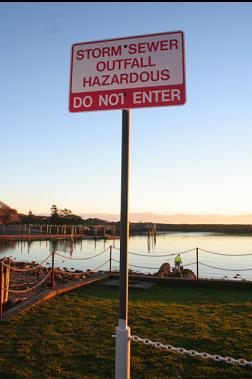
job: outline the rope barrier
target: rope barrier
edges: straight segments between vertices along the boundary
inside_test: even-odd
[[[244,269],[229,269],[223,268],[212,266],[199,262],[200,265],[215,269],[217,269],[225,271],[251,271],[252,269],[252,268]]]
[[[30,283],[32,282],[25,282],[23,283],[15,284],[15,287],[20,287],[25,286],[32,285],[36,282]],[[11,287],[10,289],[12,289]]]
[[[154,255],[144,254],[132,252],[129,251],[128,253],[132,255],[140,256],[151,257],[151,258],[162,257],[175,256],[179,254],[181,255],[195,250],[197,248],[194,248],[189,250],[176,253],[172,253],[159,255]],[[120,252],[120,248],[119,248],[115,246],[112,247]]]
[[[10,266],[10,269],[15,272],[26,272],[35,271],[40,269],[44,267],[41,267],[42,265],[43,264],[49,259],[52,254],[50,253],[48,257],[43,261],[40,263],[38,263],[36,267],[34,267],[26,269],[20,269],[13,266]],[[6,264],[3,265],[7,266]]]
[[[96,271],[100,269],[102,267],[109,262],[110,262],[110,259],[109,259],[101,265],[92,270],[92,271]]]
[[[252,253],[240,254],[231,254],[219,253],[203,249],[199,248],[198,249],[200,250],[211,254],[225,256],[229,256],[233,257],[237,256],[241,257],[242,256],[251,256],[252,254]]]
[[[191,262],[193,263],[183,264],[182,267],[190,266],[198,263],[196,262]]]
[[[85,275],[86,272],[74,273],[75,272],[64,271],[57,269],[53,270],[56,272],[54,273],[65,274],[71,276]]]
[[[130,264],[128,265],[130,266],[139,268],[150,269],[155,269],[159,270],[160,267],[149,267],[141,266]],[[183,267],[193,265],[197,263],[198,262],[191,262],[193,263],[189,263],[185,265],[183,265]],[[113,259],[111,260],[115,262],[117,263],[120,263],[120,261]]]
[[[182,255],[193,251],[196,250],[196,247],[185,251],[174,253],[164,254],[160,255],[156,255],[144,254],[132,252],[129,251],[128,253],[133,255],[144,256],[153,258],[158,257],[162,257],[173,256],[178,254]],[[236,256],[240,257],[243,256],[252,256],[252,253],[240,254],[236,254],[220,253],[208,250],[202,249],[203,248],[198,248],[198,250],[212,254],[216,255],[227,256],[235,257]],[[119,251],[120,251],[120,248],[113,246],[113,248]]]
[[[4,288],[4,290],[9,291],[11,293],[18,294],[25,293],[29,292],[33,290],[39,286],[46,281],[51,274],[52,270],[50,270],[44,278],[38,283],[34,286],[26,289],[27,290],[13,290]]]
[[[59,256],[66,259],[73,260],[88,260],[99,256],[105,253],[110,247],[110,246],[106,248],[106,249],[99,253],[93,256],[88,257],[84,258],[75,258],[66,256],[61,254],[57,252],[55,252],[55,255]]]
[[[110,261],[110,259],[109,259],[106,261],[101,265],[95,268],[90,270],[91,271],[87,271],[79,273],[75,273],[67,271],[62,271],[58,269],[55,269],[55,272],[57,272],[61,274],[65,274],[71,276],[84,275],[90,272],[94,272],[101,268],[102,267]]]
[[[157,269],[158,271],[159,267],[147,267],[135,265],[129,264],[129,266],[134,267],[140,268],[151,269]],[[111,260],[115,262],[117,263],[120,263],[120,261],[113,259]]]

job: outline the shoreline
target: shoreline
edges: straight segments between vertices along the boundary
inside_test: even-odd
[[[19,235],[14,234],[2,235],[0,233],[0,240],[5,241],[3,240],[16,241],[28,241],[55,240],[73,240],[77,239],[98,240],[113,240],[121,238],[117,236],[105,236],[107,237],[102,236],[98,236],[96,237],[92,236],[74,235],[75,236],[67,235],[48,235],[40,234],[42,235],[37,234],[31,235],[33,234]]]

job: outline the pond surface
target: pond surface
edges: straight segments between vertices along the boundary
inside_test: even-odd
[[[132,270],[147,273],[155,273],[163,262],[168,262],[173,268],[174,264],[174,255],[168,255],[173,254],[182,253],[182,264],[187,268],[191,268],[196,274],[196,247],[199,247],[199,277],[237,279],[235,280],[245,279],[252,280],[252,237],[246,236],[206,233],[195,233],[167,232],[162,234],[158,234],[156,239],[145,236],[132,236],[129,240],[129,268]],[[55,255],[55,267],[62,267],[85,270],[90,269],[94,270],[99,268],[105,270],[109,270],[110,246],[113,246],[112,253],[112,269],[118,270],[119,266],[120,248],[120,240],[78,240],[74,241],[66,240],[56,241],[56,252],[63,256]],[[53,248],[51,241],[32,241],[26,242],[0,241],[0,257],[12,256],[16,260],[41,262],[49,255]],[[43,264],[51,266],[51,258]],[[247,256],[243,254],[251,254]]]

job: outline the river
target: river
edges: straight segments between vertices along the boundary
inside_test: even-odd
[[[198,248],[199,262],[199,278],[222,278],[240,280],[252,280],[252,236],[233,235],[210,233],[195,233],[167,232],[166,233],[158,234],[156,239],[145,236],[132,236],[129,240],[129,269],[140,272],[147,273],[155,273],[163,262],[169,262],[173,268],[174,254],[181,253],[183,267],[192,269],[196,274],[196,248]],[[119,256],[120,240],[80,240],[74,241],[66,240],[64,241],[57,241],[56,247],[55,266],[60,268],[88,270],[87,269],[95,270],[100,268],[102,270],[109,270],[110,246],[113,246],[112,251],[112,270],[118,270],[119,266]],[[6,257],[11,256],[15,260],[42,262],[48,256],[52,250],[52,245],[50,241],[31,241],[27,242],[0,241],[0,257]],[[44,264],[45,265],[51,266],[51,257]]]

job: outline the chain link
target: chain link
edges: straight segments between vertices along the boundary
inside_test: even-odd
[[[154,342],[146,338],[142,338],[138,336],[134,335],[133,335],[129,338],[133,341],[138,343],[142,343],[159,349],[164,349],[168,351],[175,352],[181,354],[189,355],[189,356],[212,360],[218,362],[222,362],[243,366],[248,366],[252,367],[252,361],[248,361],[244,359],[235,359],[231,357],[223,357],[219,355],[215,354],[212,355],[205,352],[199,352],[195,350],[189,350],[185,349],[182,347],[174,347],[173,345],[167,344],[163,344],[159,342]]]

